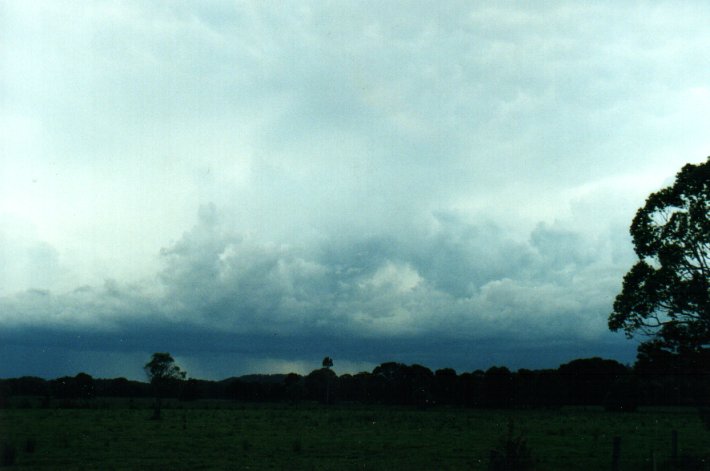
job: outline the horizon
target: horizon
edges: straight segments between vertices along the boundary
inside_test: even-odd
[[[98,376],[136,378],[153,351],[170,351],[189,374],[208,379],[232,372],[305,370],[328,354],[346,370],[372,369],[380,358],[466,372],[499,364],[514,369],[555,368],[569,359],[600,357],[633,364],[641,337],[630,340],[608,330],[607,321],[624,275],[637,259],[628,230],[635,213],[650,194],[671,184],[683,164],[703,162],[710,153],[710,66],[697,52],[710,44],[710,4],[531,4],[330,4],[319,1],[291,3],[275,9],[258,2],[128,2],[4,2],[0,23],[0,125],[0,378],[22,373],[51,378],[92,370]]]
[[[407,366],[420,366],[429,370],[433,373],[441,369],[453,369],[457,376],[468,373],[485,372],[490,369],[497,368],[506,368],[513,374],[517,374],[521,371],[557,371],[561,367],[574,361],[599,359],[607,361],[614,361],[628,368],[633,368],[633,364],[623,363],[613,359],[594,356],[595,357],[573,358],[554,367],[546,368],[509,368],[505,365],[492,365],[488,367],[462,371],[447,367],[433,368],[416,363],[385,361],[379,363],[369,370],[351,371],[338,372],[337,368],[333,366],[327,368],[335,373],[337,377],[345,375],[370,374],[379,366],[391,363],[401,364]],[[183,381],[192,380],[215,382],[219,382],[250,377],[262,377],[287,376],[294,373],[304,378],[314,371],[326,368],[321,366],[302,372],[292,371],[272,372],[268,373],[260,372],[254,372],[242,374],[236,374],[220,378],[208,378],[196,377],[183,369],[179,362],[174,362],[187,374]],[[39,378],[45,381],[50,381],[68,377],[75,377],[81,374],[88,374],[92,379],[103,380],[124,379],[148,384],[150,381],[145,373],[140,377],[130,377],[120,376],[116,377],[96,376],[87,371],[80,371],[75,374],[68,374],[50,377],[30,375],[23,375],[8,377],[0,377],[0,381],[11,379],[19,379],[25,377],[32,377]]]

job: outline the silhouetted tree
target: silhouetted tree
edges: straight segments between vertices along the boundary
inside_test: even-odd
[[[376,367],[372,373],[371,391],[380,401],[391,404],[401,404],[416,405],[420,407],[424,407],[432,403],[432,391],[434,376],[430,369],[417,364],[409,366],[394,362],[386,362]]]
[[[316,400],[323,403],[328,404],[332,402],[335,396],[334,385],[336,384],[337,376],[333,371],[327,368],[313,370],[305,379],[305,385],[308,395],[311,400]]]
[[[85,373],[80,373],[73,377],[66,376],[54,379],[50,383],[51,392],[54,397],[64,399],[63,407],[76,407],[78,404],[73,400],[80,399],[83,401],[87,401],[91,399],[95,396],[95,386],[93,378],[89,375]]]
[[[19,378],[9,380],[10,382],[11,394],[18,396],[45,396],[49,395],[49,385],[47,381],[38,377],[28,376],[24,376]]]
[[[435,370],[434,377],[434,396],[437,403],[446,404],[451,404],[455,403],[456,397],[455,398],[458,378],[456,371],[450,368]]]
[[[471,407],[479,406],[482,405],[483,393],[483,385],[485,373],[481,370],[477,370],[470,373],[463,373],[459,376],[458,385],[458,395],[460,404]]]
[[[418,364],[414,364],[404,369],[405,377],[405,386],[408,391],[405,403],[413,404],[420,408],[425,408],[434,404],[432,392],[434,380],[434,374],[430,369]]]
[[[155,395],[154,419],[161,419],[161,411],[162,399],[171,388],[186,377],[186,373],[177,365],[171,355],[167,352],[163,353],[153,353],[151,360],[143,367],[147,376],[154,389]]]
[[[674,184],[650,195],[643,207],[638,210],[630,228],[635,250],[639,260],[624,277],[622,291],[616,298],[609,320],[609,327],[612,331],[623,330],[629,338],[638,332],[651,335],[655,346],[676,354],[692,355],[710,347],[710,156],[705,163],[696,165],[686,164],[677,175]]]
[[[326,396],[325,403],[328,404],[331,402],[330,395],[331,397],[331,392],[332,384],[330,376],[325,376],[326,384]],[[332,358],[326,356],[322,362],[322,367],[325,369],[330,370],[334,364]]]
[[[568,391],[568,403],[580,405],[603,405],[605,399],[611,390],[614,383],[630,374],[629,370],[625,366],[614,360],[609,360],[596,357],[588,359],[578,359],[560,366],[558,371]]]
[[[78,397],[84,400],[88,400],[94,398],[96,394],[95,382],[92,376],[88,374],[82,372],[77,374],[74,378],[75,383],[77,389]]]
[[[343,375],[338,378],[338,385],[339,397],[345,400],[352,401],[356,401],[364,403],[370,403],[382,401],[374,384],[376,380],[370,372],[361,372],[354,375]]]
[[[54,398],[69,399],[76,398],[77,396],[76,390],[73,377],[65,376],[63,377],[55,378],[49,382],[51,393]]]
[[[138,397],[146,397],[150,396],[152,387],[142,382],[134,381],[129,380],[123,377],[111,379],[95,379],[94,382],[97,395],[103,396],[122,397],[127,397],[131,398]]]
[[[491,367],[485,373],[483,387],[483,404],[489,407],[504,408],[512,407],[514,396],[514,386],[513,375],[507,367]]]
[[[285,391],[285,395],[287,399],[290,403],[295,404],[303,398],[305,394],[305,389],[302,376],[295,373],[289,373],[284,380]]]
[[[680,354],[671,352],[661,346],[655,340],[640,345],[638,349],[637,360],[634,367],[635,374],[642,383],[643,404],[676,405],[693,405],[710,404],[710,373],[707,369],[710,365],[710,349],[704,349],[696,352]]]
[[[547,407],[560,406],[567,403],[568,399],[563,382],[557,370],[536,370],[532,371],[523,369],[517,372],[515,376],[516,390],[515,403],[519,406],[531,406],[538,407],[543,406]]]

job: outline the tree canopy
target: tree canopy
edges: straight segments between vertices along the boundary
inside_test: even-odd
[[[608,324],[612,331],[624,330],[628,338],[639,332],[651,336],[646,345],[676,353],[697,353],[710,347],[710,156],[705,163],[685,165],[677,175],[673,185],[651,194],[643,207],[638,210],[630,228],[638,261],[624,277],[622,290],[615,300]]]
[[[152,355],[151,360],[143,367],[150,382],[154,385],[161,382],[172,380],[181,380],[185,378],[186,374],[175,362],[170,353],[163,353],[157,352]]]
[[[333,365],[334,364],[332,359],[330,357],[326,356],[323,360],[322,362],[322,366],[325,368],[331,368]]]
[[[179,382],[185,379],[186,373],[175,362],[172,356],[168,353],[157,352],[152,355],[151,359],[144,367],[145,372],[153,387],[155,394],[155,403],[153,419],[160,419],[161,415],[161,400],[170,388],[171,384]]]

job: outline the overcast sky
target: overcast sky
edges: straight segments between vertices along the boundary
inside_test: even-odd
[[[601,356],[633,363],[636,343],[608,331],[606,322],[623,276],[635,260],[627,226],[649,193],[669,184],[685,162],[703,162],[710,153],[710,4],[706,2],[422,2],[44,1],[0,1],[0,377],[30,374],[48,377],[85,372],[100,377],[143,378],[142,366],[153,351],[170,351],[192,377],[217,379],[250,372],[310,372],[329,354],[338,373],[361,371],[390,360],[470,371],[499,364],[514,368],[552,368],[575,358]]]

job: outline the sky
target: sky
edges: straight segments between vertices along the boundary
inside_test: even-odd
[[[671,183],[683,164],[704,162],[710,150],[709,2],[489,2],[419,1],[361,2],[0,0],[0,377],[35,375],[49,378],[86,372],[96,377],[145,378],[142,368],[153,352],[169,351],[192,378],[217,379],[248,373],[309,373],[329,355],[338,374],[366,371],[387,360],[466,372],[501,364],[512,368],[554,368],[573,359],[599,356],[633,364],[638,341],[608,331],[607,320],[624,274],[636,260],[627,227],[649,194]]]

